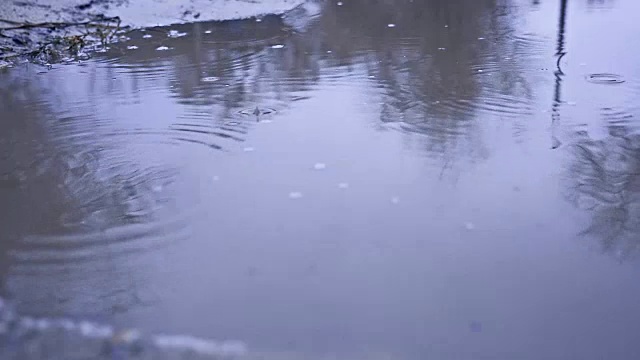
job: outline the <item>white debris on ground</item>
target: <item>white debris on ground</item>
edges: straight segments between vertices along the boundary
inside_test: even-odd
[[[18,315],[4,303],[4,299],[0,298],[0,343],[10,338],[12,347],[0,347],[0,358],[8,360],[23,360],[42,359],[42,354],[47,354],[47,359],[63,359],[68,360],[113,358],[117,354],[121,355],[114,358],[130,358],[127,354],[141,360],[154,359],[237,359],[248,355],[249,351],[245,342],[228,340],[218,341],[185,335],[146,335],[135,329],[116,329],[111,326],[83,320],[78,321],[65,318],[36,318]]]
[[[73,22],[99,15],[110,17],[119,17],[122,21],[122,25],[136,27],[143,27],[164,26],[186,22],[201,21],[216,21],[240,19],[271,14],[282,14],[306,2],[305,0],[269,0],[257,1],[235,0],[137,0],[133,1],[113,0],[25,0],[21,1],[2,1],[0,8],[0,19],[12,21],[37,23],[46,22]],[[0,23],[0,27],[6,25]]]

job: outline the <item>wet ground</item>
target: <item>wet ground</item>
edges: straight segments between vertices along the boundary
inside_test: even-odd
[[[26,64],[0,72],[0,293],[22,314],[40,318],[65,318],[137,328],[152,334],[168,333],[242,342],[251,354],[278,354],[272,358],[313,359],[640,359],[640,265],[640,54],[632,41],[640,32],[636,17],[640,4],[635,0],[599,1],[438,0],[381,2],[346,0],[324,4],[318,15],[303,11],[240,21],[197,23],[132,32],[130,38],[82,63],[45,67]]]

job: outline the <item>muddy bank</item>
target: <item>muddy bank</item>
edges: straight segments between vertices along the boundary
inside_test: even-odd
[[[138,0],[134,1],[116,0],[29,0],[25,1],[10,1],[0,8],[0,68],[6,67],[19,60],[28,60],[43,64],[86,60],[91,52],[106,48],[109,43],[127,40],[127,31],[138,28],[162,26],[199,21],[221,21],[282,14],[297,8],[315,9],[319,5],[302,0],[253,1],[233,0],[184,0],[174,1],[164,0],[158,1]]]

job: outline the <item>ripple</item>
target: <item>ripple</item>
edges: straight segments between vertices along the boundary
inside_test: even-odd
[[[593,73],[595,74],[590,74],[586,76],[586,80],[592,83],[599,84],[620,84],[625,82],[622,76],[616,74],[608,73]]]

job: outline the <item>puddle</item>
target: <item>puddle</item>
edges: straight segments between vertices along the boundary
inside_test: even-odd
[[[187,7],[187,18],[200,13],[199,22],[136,30],[86,60],[47,65],[15,64],[0,71],[0,296],[9,300],[29,327],[45,327],[43,319],[66,319],[118,329],[136,328],[143,334],[189,334],[158,339],[159,358],[184,345],[235,358],[237,345],[200,339],[238,339],[250,349],[239,358],[336,359],[514,358],[521,359],[637,359],[640,318],[637,310],[640,243],[640,122],[640,53],[625,40],[637,26],[638,1],[568,2],[437,0],[394,3],[347,0],[340,2],[278,2],[296,8],[284,16],[266,15],[239,21],[205,21],[211,14]],[[0,358],[7,334],[15,334],[0,321]],[[51,331],[46,344],[62,344]]]

